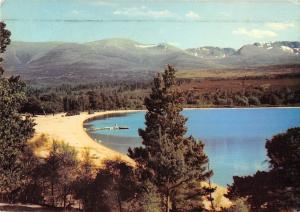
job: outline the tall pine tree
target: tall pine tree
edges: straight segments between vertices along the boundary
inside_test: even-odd
[[[13,77],[7,78],[3,76],[4,69],[3,68],[3,60],[2,56],[10,42],[10,32],[5,28],[6,26],[4,22],[0,22],[0,96],[0,194],[7,194],[21,186],[23,177],[22,162],[22,154],[24,153],[27,139],[32,136],[34,123],[27,117],[22,117],[18,112],[22,103],[26,101],[25,88],[25,84],[19,80],[19,77]]]
[[[177,197],[181,195],[180,192],[185,190],[186,187],[196,181],[197,182],[205,180],[213,173],[207,169],[207,165],[208,159],[203,150],[204,146],[202,142],[195,140],[192,136],[188,137],[185,136],[187,130],[185,126],[187,119],[180,114],[183,109],[181,102],[182,102],[181,96],[176,86],[175,70],[172,66],[168,65],[164,73],[154,78],[154,82],[150,96],[144,100],[147,111],[145,116],[146,122],[146,129],[139,129],[139,134],[143,141],[143,147],[133,149],[129,149],[129,155],[137,162],[138,170],[140,171],[142,180],[149,181],[156,186],[162,198],[165,207],[165,211],[170,211],[171,207],[175,212],[177,205]],[[203,195],[204,193],[197,191],[197,194]]]
[[[268,163],[269,161],[270,170],[266,171],[257,171],[253,176],[234,176],[233,179],[234,180],[233,184],[228,187],[228,197],[233,200],[240,198],[245,198],[250,204],[253,211],[300,211],[300,135],[300,127],[288,129],[285,133],[276,134],[272,139],[266,141],[267,156],[269,157]]]

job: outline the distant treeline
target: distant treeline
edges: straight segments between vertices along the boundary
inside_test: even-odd
[[[250,100],[252,96],[262,101],[264,96],[278,104],[291,101],[299,101],[299,91],[288,88],[274,90],[269,87],[260,89],[249,89],[242,85],[240,90],[230,92],[227,88],[210,93],[205,90],[190,89],[189,83],[177,82],[175,76],[176,70],[168,65],[163,74],[155,77],[150,91],[149,85],[136,83],[131,85],[91,85],[72,87],[68,86],[46,89],[27,89],[27,95],[25,91],[26,84],[17,77],[7,78],[3,76],[2,58],[0,56],[0,203],[31,203],[50,207],[49,211],[57,210],[108,211],[165,212],[228,211],[299,211],[300,207],[300,151],[300,128],[293,128],[284,133],[276,135],[266,143],[269,167],[269,171],[259,171],[252,176],[234,177],[234,183],[228,186],[228,196],[234,205],[224,210],[216,204],[221,198],[212,195],[217,188],[209,183],[213,172],[209,167],[209,159],[204,151],[204,143],[191,136],[186,136],[186,118],[181,114],[184,104],[187,105],[187,97],[194,99],[205,96],[204,91],[211,102],[221,98],[227,101],[231,98],[233,105],[240,101],[247,106],[253,104]],[[145,117],[145,128],[137,130],[144,146],[129,148],[128,155],[135,165],[119,160],[107,160],[100,164],[95,163],[99,158],[87,149],[80,149],[78,153],[75,148],[61,141],[50,140],[44,135],[34,139],[34,121],[28,116],[23,116],[18,112],[21,110],[33,113],[53,113],[63,111],[93,110],[142,107],[143,98],[147,111]],[[5,29],[6,25],[0,21],[0,53],[3,53],[10,42],[10,32]],[[46,151],[39,155],[38,149],[46,146]],[[205,102],[201,101],[191,103],[199,106]],[[12,211],[4,207],[0,204],[0,210]],[[181,92],[176,91],[178,87],[182,88]]]
[[[263,106],[278,106],[295,105],[300,103],[300,90],[291,90],[290,88],[286,88],[278,90],[265,89],[262,87],[258,87],[254,88],[238,91],[229,91],[218,89],[212,92],[207,92],[203,93],[192,90],[184,92],[185,101],[187,106],[198,106],[227,107],[240,107]]]
[[[151,83],[142,82],[144,83],[102,84],[93,84],[72,86],[70,85],[64,85],[54,88],[27,88],[28,101],[22,106],[22,112],[27,112],[33,114],[48,114],[62,112],[96,111],[101,110],[128,109],[144,109],[143,101],[145,97],[149,95],[150,91]],[[294,106],[300,104],[300,88],[290,87],[268,87],[264,85],[243,87],[237,90],[220,88],[216,88],[208,90],[195,87],[188,87],[190,80],[180,80],[176,83],[181,87],[182,101],[185,107],[244,107],[267,106]]]
[[[63,112],[88,111],[122,109],[143,109],[143,101],[149,89],[150,84],[140,83],[136,83],[134,84],[123,84],[119,85],[113,84],[94,84],[73,86],[69,85],[64,85],[54,88],[28,88],[27,91],[28,101],[22,106],[22,112],[26,112],[34,114],[45,114]]]

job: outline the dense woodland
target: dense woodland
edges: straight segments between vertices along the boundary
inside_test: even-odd
[[[263,84],[264,78],[255,77],[254,79],[250,77],[246,79],[233,79],[229,82],[223,79],[214,79],[211,83],[219,83],[209,89],[201,85],[209,83],[205,80],[201,80],[181,79],[177,80],[177,85],[180,89],[181,95],[181,100],[184,107],[242,107],[275,106],[293,106],[300,105],[300,83],[291,85],[285,81],[300,81],[300,76],[296,75],[282,75]],[[145,109],[144,100],[149,94],[152,83],[141,83],[103,84],[102,83],[86,85],[79,85],[75,86],[69,85],[64,85],[53,88],[35,88],[29,87],[26,92],[28,97],[28,101],[22,105],[22,112],[27,112],[33,114],[48,114],[61,112],[65,112],[109,110],[116,109]],[[235,83],[240,86],[227,86],[226,88],[218,87],[220,83]],[[274,81],[279,85],[271,86]]]
[[[89,211],[162,211],[171,212],[200,211],[216,211],[214,199],[211,194],[216,188],[210,185],[200,184],[208,181],[214,172],[208,168],[209,159],[205,153],[204,144],[192,137],[186,137],[186,118],[181,115],[187,96],[180,88],[183,84],[175,80],[175,68],[168,66],[163,74],[158,74],[154,79],[150,89],[143,85],[137,85],[133,87],[126,85],[108,87],[71,87],[65,86],[52,90],[26,89],[26,85],[17,77],[3,78],[2,57],[0,59],[0,202],[14,203],[19,202],[43,205],[51,210],[58,209],[69,209]],[[22,116],[20,110],[35,113],[53,113],[63,111],[96,110],[127,107],[141,107],[143,100],[147,110],[145,118],[147,127],[138,131],[143,141],[143,146],[129,150],[128,155],[134,160],[134,165],[117,159],[104,161],[103,166],[94,163],[88,149],[79,158],[79,153],[72,147],[62,141],[52,140],[51,148],[48,155],[44,157],[39,157],[34,154],[34,149],[48,141],[46,136],[42,136],[34,143],[28,143],[28,139],[32,137],[34,132],[34,121],[28,116]],[[228,187],[228,196],[233,202],[232,207],[219,210],[226,211],[295,211],[300,210],[300,187],[299,183],[300,173],[300,128],[293,128],[284,133],[275,136],[266,142],[270,167],[270,171],[258,172],[254,176],[240,177],[234,177],[234,183]],[[10,32],[5,29],[5,24],[0,21],[1,43],[0,53],[4,52],[6,47],[10,42]],[[281,96],[281,100],[290,95],[300,95],[295,92],[287,89],[282,91],[269,91],[262,94],[280,96],[280,92],[284,92]],[[233,95],[220,91],[210,95],[225,99]],[[243,101],[249,100],[253,92],[239,94]],[[138,91],[148,90],[147,94],[143,97]],[[203,206],[206,200],[210,203],[208,207]]]

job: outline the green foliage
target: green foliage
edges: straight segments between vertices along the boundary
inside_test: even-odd
[[[92,160],[91,159],[90,151],[86,148],[83,153],[83,159],[79,166],[80,172],[79,176],[77,176],[75,181],[74,181],[72,185],[72,189],[74,194],[74,198],[79,200],[82,206],[88,207],[87,206],[90,200],[89,199],[90,192],[94,178],[93,177],[93,171],[95,168]]]
[[[245,89],[241,88],[234,90],[227,89],[225,88],[221,90],[217,89],[217,88],[211,91],[205,91],[205,89],[185,90],[183,93],[183,95],[186,100],[186,106],[191,107],[209,107],[213,106],[222,107],[232,107],[236,106],[238,107],[261,106],[271,106],[291,105],[291,106],[299,104],[300,100],[299,91],[299,87],[288,88],[284,88],[280,87],[275,89],[273,88],[263,89],[259,87],[250,86]]]
[[[69,116],[80,115],[80,112],[78,111],[70,111],[66,113],[66,116]]]
[[[291,210],[300,210],[300,181],[299,183],[300,175],[300,128],[293,128],[284,133],[274,136],[271,140],[267,140],[266,146],[270,165],[270,171],[266,172],[262,172],[258,171],[254,176],[239,177],[235,176],[233,185],[229,186],[229,192],[228,196],[233,199],[240,197],[245,197],[251,205],[252,209],[259,210],[263,208],[274,211]]]
[[[251,96],[248,98],[249,102],[250,105],[254,105],[257,106],[261,104],[259,99],[258,98],[254,96]]]
[[[4,53],[6,49],[6,47],[10,44],[11,40],[10,39],[11,34],[9,30],[5,29],[6,28],[6,24],[4,22],[0,21],[0,54]],[[4,58],[0,57],[0,77],[3,74],[4,70],[2,66],[3,59]]]
[[[61,206],[66,207],[67,203],[67,195],[71,193],[72,184],[76,178],[77,167],[78,169],[77,153],[74,148],[69,146],[69,145],[62,142],[61,143],[54,141],[52,147],[52,149],[49,156],[44,163],[41,168],[43,169],[45,179],[49,183],[46,189],[50,192],[51,202],[52,206]]]
[[[142,109],[142,103],[144,98],[148,92],[148,86],[142,84],[133,89],[130,84],[123,83],[123,84],[112,85],[92,84],[91,85],[69,86],[64,85],[54,88],[27,88],[27,95],[29,100],[22,105],[22,112],[25,112],[33,114],[49,114],[63,112],[95,111],[103,110],[126,109]]]
[[[28,112],[34,114],[43,114],[74,111],[91,111],[104,110],[127,109],[145,109],[143,102],[144,98],[148,96],[150,91],[150,83],[139,83],[125,82],[120,84],[106,84],[100,83],[74,86],[68,85],[62,85],[58,87],[44,88],[28,88],[27,93],[29,100],[22,108],[22,112]],[[219,88],[199,89],[190,85],[191,82],[186,80],[176,80],[183,88],[182,93],[182,102],[184,107],[238,107],[264,106],[297,105],[300,103],[300,94],[298,86],[290,87],[282,86],[266,88],[259,86],[250,85],[245,88],[242,87],[233,89],[225,87],[222,91]],[[195,83],[201,85],[201,81],[195,80]]]
[[[177,193],[183,187],[194,180],[199,181],[203,181],[213,173],[206,169],[207,165],[208,159],[203,150],[204,146],[202,142],[196,140],[192,137],[185,137],[186,131],[185,123],[186,119],[179,113],[182,111],[181,96],[176,87],[175,74],[175,69],[169,65],[163,75],[158,75],[154,80],[152,91],[149,96],[145,100],[145,104],[147,111],[145,116],[146,122],[146,128],[138,131],[143,140],[144,147],[135,148],[134,150],[129,149],[129,155],[137,162],[138,170],[140,174],[141,181],[149,181],[156,186],[164,202],[164,207],[168,210],[176,205],[176,201],[173,194]]]
[[[214,192],[216,188],[212,187],[202,186],[198,179],[192,180],[184,184],[177,189],[172,193],[172,211],[203,211],[204,205],[202,204],[202,200],[201,198],[205,196],[209,199],[209,194]]]
[[[41,170],[37,168],[40,166],[41,162],[33,153],[31,146],[26,146],[25,150],[22,155],[21,160],[23,161],[23,165],[22,178],[23,176],[22,184],[19,188],[11,192],[11,194],[13,197],[13,201],[16,202],[34,203],[38,203],[42,204],[43,202],[43,190],[41,186],[39,186],[39,179],[38,177]]]
[[[24,179],[22,186],[18,189],[12,192],[13,200],[19,202],[47,205],[53,207],[68,208],[80,205],[80,203],[85,204],[89,198],[95,194],[89,193],[90,187],[94,181],[93,171],[95,168],[90,157],[90,153],[87,149],[84,153],[82,162],[78,161],[77,157],[77,153],[74,148],[62,142],[54,141],[49,154],[46,158],[36,158],[28,148],[26,148],[26,154],[23,154],[22,158],[26,163],[26,168],[23,173]],[[38,143],[45,142],[45,137],[41,136],[41,141],[37,141]],[[30,146],[30,148],[35,148],[36,144]]]
[[[135,184],[133,168],[125,162],[120,160],[108,160],[104,162],[104,167],[99,170],[96,177],[94,181],[90,182],[86,188],[87,190],[86,197],[84,204],[84,210],[89,211],[123,211],[124,205],[127,209],[128,207],[127,203],[134,198],[136,193],[136,186]]]
[[[19,111],[22,103],[26,102],[25,85],[18,77],[14,77],[6,78],[2,76],[3,69],[2,64],[3,59],[1,57],[0,62],[1,71],[0,76],[0,193],[5,193],[7,194],[18,188],[22,185],[24,164],[22,160],[22,154],[25,152],[26,140],[32,136],[34,131],[33,128],[34,125],[32,121],[29,117],[22,117]],[[5,29],[5,24],[0,21],[1,42],[0,49],[0,53],[4,52],[6,47],[10,42],[9,38],[10,32]]]
[[[236,95],[234,98],[234,100],[238,106],[248,106],[249,105],[247,97],[243,96]]]
[[[50,151],[49,156],[44,159],[37,159],[34,155],[28,156],[25,158],[28,164],[26,174],[25,172],[26,181],[21,188],[13,193],[15,200],[27,203],[42,204],[50,205],[53,207],[64,207],[71,206],[73,203],[72,195],[73,195],[72,185],[79,173],[78,170],[78,161],[76,157],[77,153],[74,148],[62,142],[58,142],[54,141]],[[44,140],[44,137],[40,138]]]
[[[156,186],[154,185],[149,181],[145,181],[142,183],[137,183],[137,188],[139,188],[135,191],[137,192],[135,199],[134,198],[130,205],[129,203],[129,208],[133,208],[132,209],[131,211],[136,212],[161,212],[163,207],[163,203],[160,196]]]
[[[28,99],[28,101],[23,104],[21,110],[21,111],[25,111],[32,114],[34,116],[36,114],[43,114],[44,112],[43,107],[41,101],[34,96],[30,96]]]

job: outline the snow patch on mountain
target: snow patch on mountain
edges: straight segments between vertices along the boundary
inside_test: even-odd
[[[140,48],[151,48],[156,47],[159,45],[155,44],[135,44],[135,47]]]
[[[291,53],[291,54],[295,52],[294,51],[293,48],[291,48],[287,46],[280,46],[280,49],[284,51],[284,52]]]

